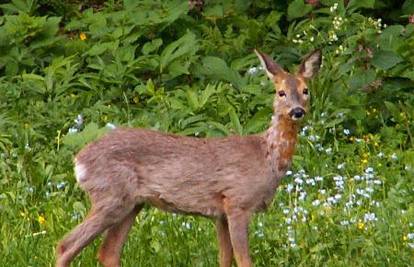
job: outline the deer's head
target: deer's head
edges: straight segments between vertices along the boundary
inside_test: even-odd
[[[319,70],[321,62],[321,50],[316,50],[305,57],[299,68],[298,72],[294,75],[285,71],[266,54],[255,50],[256,53],[260,60],[263,67],[271,81],[274,83],[276,91],[275,104],[277,107],[277,114],[295,121],[302,119],[308,110],[309,96],[309,91],[307,83]]]

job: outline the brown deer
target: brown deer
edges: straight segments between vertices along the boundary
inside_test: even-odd
[[[270,202],[281,179],[291,164],[297,138],[298,122],[305,114],[308,108],[309,94],[306,83],[319,69],[321,61],[321,52],[317,50],[307,56],[303,61],[296,75],[287,73],[266,54],[255,51],[265,71],[276,87],[276,96],[274,102],[274,112],[270,128],[262,134],[246,136],[233,136],[222,138],[197,138],[181,136],[142,129],[118,128],[82,149],[74,160],[76,178],[81,188],[89,194],[92,206],[87,218],[66,236],[58,245],[56,267],[69,266],[74,257],[86,246],[100,234],[106,231],[104,239],[98,254],[99,261],[105,266],[120,266],[120,257],[123,244],[138,212],[147,203],[163,210],[188,214],[197,214],[212,218],[216,221],[219,250],[220,267],[228,267],[232,265],[233,253],[238,267],[252,266],[248,245],[248,227],[250,218],[254,212],[263,210]]]

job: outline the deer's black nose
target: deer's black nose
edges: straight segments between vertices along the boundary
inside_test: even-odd
[[[305,114],[305,110],[303,108],[297,107],[293,109],[289,112],[289,115],[294,119],[298,119],[302,118]]]

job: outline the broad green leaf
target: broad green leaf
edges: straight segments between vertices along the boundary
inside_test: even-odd
[[[305,4],[304,0],[295,0],[289,4],[287,12],[288,20],[291,20],[302,17],[309,13],[312,9],[312,6],[307,4]]]
[[[220,81],[226,81],[239,88],[243,86],[245,82],[241,76],[238,72],[228,67],[227,63],[222,59],[217,57],[207,56],[202,59],[202,66],[199,68],[202,74],[207,76],[212,79]]]
[[[410,15],[412,15],[414,12],[414,0],[406,0],[402,6],[401,9],[403,14]]]
[[[181,57],[192,55],[198,50],[198,47],[196,37],[192,32],[188,31],[186,34],[177,40],[169,44],[162,52],[160,56],[160,72],[162,73],[166,68],[170,64],[175,60]]]
[[[91,56],[97,56],[102,54],[113,47],[114,43],[112,42],[107,42],[103,43],[98,43],[92,46],[92,48],[88,50],[87,54]]]
[[[355,73],[355,74],[350,77],[349,81],[349,85],[351,90],[360,90],[364,88],[364,87],[368,85],[375,80],[376,76],[376,74],[374,70],[370,69],[365,71],[360,70],[356,72]]]
[[[155,51],[157,51],[162,44],[163,42],[161,38],[158,38],[146,43],[145,44],[142,49],[142,53],[145,55],[147,55]]]
[[[375,0],[350,0],[350,1],[347,7],[348,10],[353,11],[361,8],[365,8],[370,9],[374,8],[375,2]]]
[[[372,59],[371,64],[378,68],[385,70],[387,70],[391,68],[397,64],[403,61],[403,59],[397,54],[395,52],[389,51],[380,50],[374,54],[374,56]]]

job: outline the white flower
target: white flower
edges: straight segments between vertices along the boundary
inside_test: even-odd
[[[338,7],[338,3],[334,3],[334,5],[330,7],[330,12],[332,13],[336,11]]]
[[[74,127],[70,128],[69,127],[68,134],[73,134],[78,132],[78,129],[76,128],[72,128]]]
[[[299,184],[303,184],[303,180],[300,178],[295,178],[294,182],[295,180],[295,183]]]
[[[392,161],[393,160],[397,160],[398,158],[396,154],[397,153],[393,153],[391,156]]]
[[[286,188],[286,192],[289,193],[291,193],[292,189],[293,191],[294,186],[293,185],[289,183]]]
[[[115,125],[111,123],[107,123],[106,126],[106,127],[110,129],[114,129],[117,127]]]
[[[323,177],[319,176],[317,176],[313,179],[318,182],[323,181]]]
[[[350,135],[350,130],[348,129],[344,129],[343,131],[345,135]]]
[[[312,201],[312,205],[315,206],[315,207],[320,205],[320,200],[316,199],[317,200]]]
[[[377,221],[377,217],[376,217],[375,213],[368,213],[364,214],[364,222],[368,222]]]
[[[409,240],[413,240],[414,238],[414,233],[409,233],[408,232],[407,237]]]
[[[258,72],[258,68],[256,67],[252,67],[248,69],[247,72],[248,74],[253,75],[257,73]]]
[[[344,220],[339,223],[343,226],[346,226],[350,224],[351,223],[347,220]]]
[[[384,157],[384,153],[383,152],[379,152],[377,155],[377,157],[382,158]]]
[[[345,165],[345,163],[340,163],[342,164],[337,165],[337,169],[339,170],[344,169]]]

